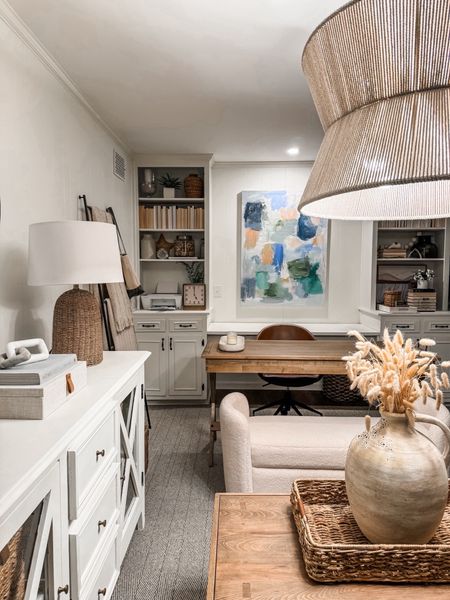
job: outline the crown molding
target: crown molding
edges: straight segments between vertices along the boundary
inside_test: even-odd
[[[312,160],[280,161],[216,161],[214,163],[214,168],[221,168],[244,167],[254,168],[263,167],[267,168],[268,167],[283,168],[308,167],[312,168],[314,161]]]
[[[64,70],[37,38],[31,30],[23,21],[6,0],[0,0],[0,18],[8,27],[28,48],[41,62],[53,76],[61,82],[78,100],[102,127],[120,146],[125,151],[129,154],[133,154],[129,147],[112,129],[102,118],[90,104],[75,84]]]

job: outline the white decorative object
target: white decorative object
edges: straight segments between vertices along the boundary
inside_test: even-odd
[[[227,342],[228,336],[221,336],[219,342],[219,349],[223,351],[230,352],[238,352],[244,350],[245,346],[245,336],[237,336],[236,342],[231,344]]]
[[[175,197],[175,188],[171,188],[165,187],[163,189],[163,198],[166,199],[174,199]]]
[[[46,383],[38,385],[12,385],[0,386],[0,419],[26,419],[41,420],[46,418],[85,387],[87,379],[87,370],[85,362],[77,362]]]
[[[30,358],[26,361],[24,361],[20,364],[26,364],[46,360],[49,356],[49,351],[43,339],[39,338],[34,338],[30,339],[9,342],[6,346],[6,353],[8,360],[16,356],[16,350],[23,347],[27,348],[36,348],[38,352],[33,352]]]
[[[429,284],[428,280],[420,279],[422,280],[417,280],[417,289],[428,289],[428,284]]]
[[[141,259],[150,259],[155,257],[156,253],[156,244],[154,239],[151,234],[143,234],[141,238],[140,247],[140,255]]]
[[[234,332],[229,332],[226,337],[226,343],[229,345],[233,345],[237,344],[237,334]]]

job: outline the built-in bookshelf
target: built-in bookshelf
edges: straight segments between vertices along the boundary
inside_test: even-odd
[[[178,164],[177,159],[164,161],[158,158],[147,162],[139,161],[137,165],[137,189],[136,218],[138,234],[137,249],[141,282],[146,293],[155,293],[158,283],[170,282],[176,285],[178,293],[182,292],[183,284],[192,281],[194,276],[197,282],[207,283],[208,275],[208,225],[209,181],[209,157],[196,164],[187,164],[182,160]],[[163,179],[168,175],[178,180],[174,190],[164,190]],[[189,184],[193,179],[197,187],[193,190]]]
[[[381,221],[375,225],[375,247],[376,251],[375,264],[375,288],[374,309],[383,303],[384,291],[400,291],[400,301],[403,305],[408,303],[408,292],[417,287],[413,277],[418,270],[425,271],[430,270],[435,274],[428,288],[436,292],[436,304],[437,310],[449,310],[449,264],[450,250],[449,219],[426,219],[414,221]]]

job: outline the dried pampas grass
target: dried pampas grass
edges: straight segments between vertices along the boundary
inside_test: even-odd
[[[449,376],[445,373],[439,373],[438,368],[450,368],[450,361],[439,364],[437,355],[427,349],[435,345],[434,340],[423,338],[416,347],[411,339],[404,340],[402,333],[398,329],[391,339],[386,328],[383,335],[383,347],[368,340],[357,331],[350,331],[348,335],[356,338],[356,353],[343,357],[346,362],[346,370],[351,383],[351,389],[358,389],[371,405],[378,405],[384,412],[405,413],[410,425],[414,425],[414,414],[415,402],[420,399],[425,403],[429,399],[434,399],[438,409],[443,400],[442,388],[450,388]]]

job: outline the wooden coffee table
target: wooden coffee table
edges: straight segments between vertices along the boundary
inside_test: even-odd
[[[215,502],[209,570],[207,600],[324,600],[328,599],[357,600],[391,600],[405,598],[409,600],[448,600],[450,596],[450,585],[386,584],[357,583],[319,584],[309,579],[305,572],[295,526],[293,521],[288,495],[264,494],[217,494]]]

